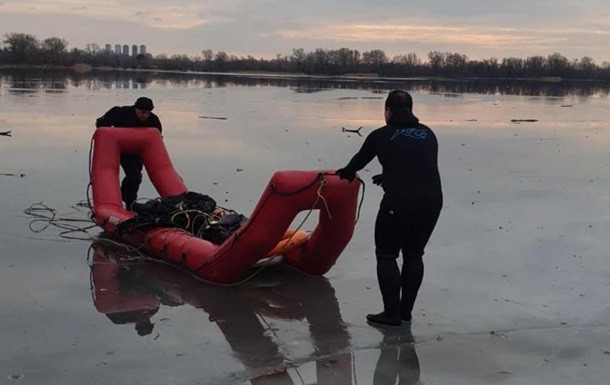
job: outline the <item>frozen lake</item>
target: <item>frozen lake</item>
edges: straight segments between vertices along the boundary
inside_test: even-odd
[[[607,90],[588,87],[563,88],[555,84],[490,85],[440,84],[423,81],[348,81],[233,77],[229,76],[127,75],[73,76],[0,72],[0,132],[12,131],[0,140],[0,383],[22,384],[396,384],[479,384],[606,384],[610,373],[610,220],[610,101]],[[152,98],[164,128],[164,139],[174,165],[190,190],[210,195],[221,205],[249,215],[272,174],[278,170],[335,169],[344,166],[365,138],[340,130],[361,128],[364,136],[383,124],[383,102],[389,89],[404,88],[413,94],[415,115],[437,133],[445,204],[425,256],[426,274],[413,314],[414,324],[383,332],[366,324],[365,314],[382,310],[375,274],[373,226],[382,191],[369,181],[381,168],[374,160],[360,175],[367,183],[363,206],[353,239],[328,274],[321,278],[308,277],[281,266],[271,267],[239,287],[212,287],[166,265],[136,261],[118,266],[111,261],[122,250],[62,236],[63,229],[52,226],[38,233],[45,225],[23,212],[38,201],[55,210],[61,225],[64,218],[87,218],[86,209],[76,205],[86,199],[89,150],[95,119],[114,105],[131,105],[139,95]],[[139,197],[158,196],[145,176]],[[87,234],[69,233],[85,239]]]

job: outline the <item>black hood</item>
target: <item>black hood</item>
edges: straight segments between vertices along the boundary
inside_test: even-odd
[[[389,125],[409,126],[413,126],[419,124],[419,119],[415,116],[413,114],[411,110],[406,108],[402,108],[392,112],[392,114],[388,122]]]

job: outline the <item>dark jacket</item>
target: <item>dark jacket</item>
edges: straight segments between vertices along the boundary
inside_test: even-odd
[[[134,106],[115,106],[108,111],[101,117],[96,120],[96,127],[152,127],[156,128],[162,133],[162,127],[158,116],[151,112],[149,118],[145,121],[141,121],[137,118]]]
[[[391,118],[387,125],[375,130],[368,135],[361,148],[344,169],[350,174],[362,169],[377,155],[383,169],[382,176],[382,184],[385,194],[384,200],[396,202],[405,202],[412,199],[421,200],[417,198],[442,202],[442,193],[440,177],[438,169],[438,143],[434,132],[428,127],[420,123],[418,119],[409,110],[400,110],[393,113]]]

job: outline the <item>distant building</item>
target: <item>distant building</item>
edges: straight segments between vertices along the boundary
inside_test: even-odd
[[[130,46],[126,44],[120,45],[122,44],[114,44],[114,54],[119,55],[130,55]],[[131,56],[138,56],[138,54],[146,55],[146,45],[142,45],[132,44],[131,47]],[[100,48],[95,44],[87,44],[87,50],[91,51],[95,51]],[[104,52],[108,53],[112,53],[112,44],[105,44]]]

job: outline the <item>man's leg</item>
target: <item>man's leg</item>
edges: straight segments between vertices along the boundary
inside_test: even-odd
[[[392,210],[383,207],[383,204],[378,213],[375,228],[375,236],[377,267],[377,277],[384,304],[384,312],[377,314],[368,314],[367,319],[371,322],[388,325],[396,326],[400,324],[400,299],[401,281],[400,272],[397,263],[402,239],[399,237],[400,233],[397,229],[396,213]]]
[[[122,155],[120,163],[125,173],[125,176],[122,182],[121,187],[122,198],[125,203],[128,210],[130,209],[132,204],[137,198],[137,193],[142,180],[142,169],[143,165],[141,160],[138,156],[132,155]]]
[[[401,318],[405,321],[411,321],[412,315],[411,315],[424,275],[424,265],[423,260],[424,250],[436,224],[440,211],[434,207],[431,211],[422,211],[412,214],[410,219],[411,225],[407,227],[406,234],[402,235],[404,240],[402,249],[403,257],[403,264],[401,274],[401,286],[402,290],[401,301]]]
[[[411,313],[420,287],[423,280],[424,270],[422,255],[412,255],[403,255],[404,259],[401,275],[401,286],[402,290],[401,301],[401,319],[405,321],[411,321],[412,317]]]

